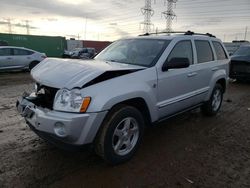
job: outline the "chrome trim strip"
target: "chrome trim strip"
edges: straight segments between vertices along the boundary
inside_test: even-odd
[[[208,91],[209,91],[209,87],[205,87],[205,88],[200,89],[193,92],[188,93],[181,96],[180,96],[166,100],[161,102],[157,104],[158,108],[163,108],[169,105],[185,100],[193,97],[204,93]]]

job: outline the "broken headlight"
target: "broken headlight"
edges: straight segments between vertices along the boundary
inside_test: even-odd
[[[53,109],[55,110],[67,112],[86,112],[87,109],[90,103],[91,98],[89,97],[83,97],[79,89],[68,90],[66,89],[62,89],[58,91],[55,97],[54,102]]]

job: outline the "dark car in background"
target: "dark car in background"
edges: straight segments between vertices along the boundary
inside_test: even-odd
[[[230,71],[230,78],[235,79],[239,81],[246,81],[246,80],[250,81],[250,45],[246,45],[242,46],[233,54],[231,58]]]
[[[96,52],[95,48],[76,48],[72,51],[65,51],[63,55],[63,58],[67,58],[80,59],[91,59],[95,57],[96,53]]]
[[[8,46],[8,42],[4,40],[0,40],[0,46]]]

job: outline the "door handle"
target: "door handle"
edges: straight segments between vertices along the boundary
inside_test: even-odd
[[[190,73],[186,76],[191,77],[195,76],[199,73],[195,72],[192,72],[194,73]]]
[[[213,69],[212,67],[212,71],[215,71],[219,69],[218,67],[214,67]]]
[[[10,60],[13,58],[9,57],[5,59]]]

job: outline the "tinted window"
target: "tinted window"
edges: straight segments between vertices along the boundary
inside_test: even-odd
[[[227,56],[222,46],[219,42],[213,42],[213,46],[214,46],[216,53],[218,61],[219,60],[227,59]]]
[[[173,49],[168,57],[168,61],[169,61],[173,58],[188,58],[191,65],[192,63],[193,65],[193,54],[192,45],[191,41],[182,41],[178,43],[177,43]]]
[[[8,56],[13,55],[11,53],[11,49],[9,48],[2,48],[4,49],[0,49],[0,56]]]
[[[30,55],[34,53],[31,51],[26,50],[22,49],[14,49],[14,55]]]
[[[250,46],[243,46],[239,48],[234,54],[235,55],[246,56],[250,56]]]
[[[209,42],[207,41],[206,41],[199,40],[195,41],[195,44],[197,53],[197,57],[198,63],[202,63],[212,61],[214,60],[213,53]]]

